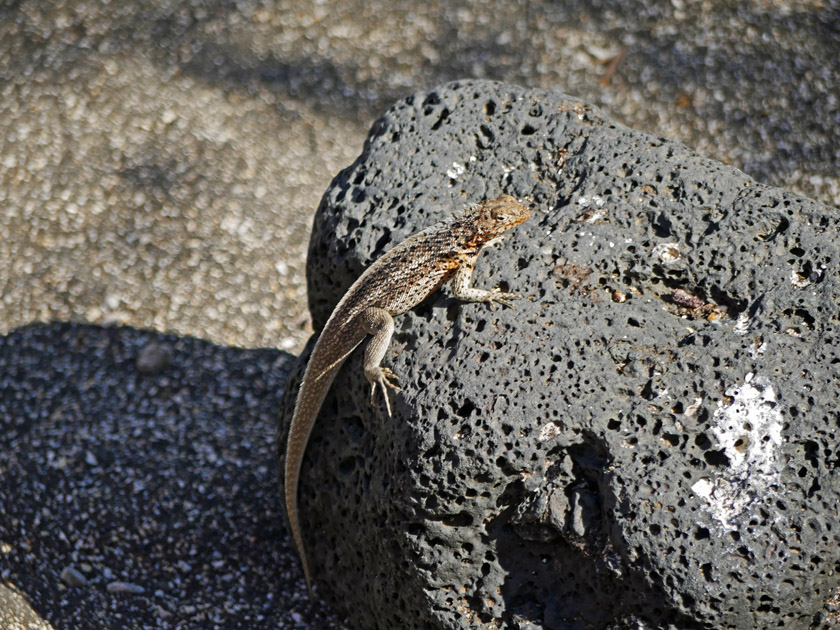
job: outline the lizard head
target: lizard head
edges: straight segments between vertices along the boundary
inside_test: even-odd
[[[531,214],[529,210],[510,195],[502,195],[502,196],[484,201],[473,207],[469,215],[474,227],[474,238],[479,244],[483,244],[499,236],[530,218]]]

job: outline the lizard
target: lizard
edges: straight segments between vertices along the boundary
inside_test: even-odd
[[[511,300],[520,296],[497,289],[486,290],[471,287],[474,265],[482,248],[501,239],[501,235],[530,218],[530,211],[509,194],[469,206],[449,219],[441,221],[401,242],[369,266],[350,287],[334,309],[317,340],[306,367],[296,400],[286,445],[284,473],[284,489],[286,510],[291,532],[300,558],[310,599],[314,599],[311,578],[301,534],[297,497],[301,465],[308,440],[325,397],[339,369],[352,352],[369,334],[373,336],[365,350],[363,371],[371,387],[371,405],[376,406],[376,387],[381,387],[388,416],[392,416],[388,390],[400,391],[395,373],[380,365],[389,346],[394,329],[394,316],[405,313],[450,280],[454,297],[463,301],[499,303],[512,307]]]

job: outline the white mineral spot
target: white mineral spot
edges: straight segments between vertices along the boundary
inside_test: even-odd
[[[755,345],[750,349],[750,353],[753,358],[759,358],[763,357],[766,352],[767,348],[767,342],[760,339],[755,341]]]
[[[781,465],[779,449],[783,442],[782,430],[783,424],[781,412],[776,402],[776,395],[767,378],[749,374],[745,378],[744,385],[730,387],[725,394],[732,400],[728,405],[721,401],[714,413],[711,431],[719,448],[728,459],[728,465],[721,475],[711,479],[707,478],[701,479],[692,486],[692,490],[707,501],[709,510],[725,529],[734,529],[732,521],[748,509],[754,498],[765,493],[778,481]]]
[[[456,179],[466,171],[465,166],[457,162],[453,162],[450,168],[445,174],[451,179]]]
[[[733,331],[739,335],[744,335],[748,333],[750,328],[749,318],[746,313],[741,313],[736,321]]]
[[[804,288],[811,284],[809,278],[801,275],[794,269],[792,269],[790,275],[790,280],[793,285],[799,288]]]
[[[698,397],[693,400],[692,404],[688,406],[685,410],[684,415],[688,417],[692,417],[696,415],[701,406],[703,401],[703,397]]]
[[[680,257],[679,245],[675,243],[662,243],[653,248],[653,256],[666,263],[671,263],[679,259]]]
[[[538,438],[540,442],[544,442],[549,440],[561,434],[561,429],[556,423],[550,422],[541,428],[540,433]]]
[[[714,484],[710,479],[706,478],[702,478],[692,485],[692,489],[695,493],[704,498],[709,499],[711,496],[714,489]]]

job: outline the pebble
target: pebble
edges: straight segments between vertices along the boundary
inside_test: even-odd
[[[172,353],[171,349],[168,345],[157,342],[151,342],[142,349],[136,361],[136,367],[139,373],[146,376],[153,376],[158,374],[167,368],[170,362]]]
[[[107,591],[111,593],[118,593],[141,594],[146,590],[141,586],[126,582],[116,581],[118,582],[112,582],[107,585]]]
[[[88,582],[87,578],[77,569],[71,566],[67,566],[61,571],[60,578],[68,587],[77,587],[86,586]]]

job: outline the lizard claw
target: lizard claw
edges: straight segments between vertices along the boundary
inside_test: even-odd
[[[392,418],[392,415],[388,393],[388,388],[401,392],[401,388],[388,379],[396,380],[397,377],[390,368],[380,366],[378,374],[373,379],[369,379],[371,386],[371,406],[377,407],[375,399],[376,385],[379,384],[382,390],[386,405],[388,416]]]
[[[490,290],[489,302],[497,302],[509,307],[514,308],[516,307],[510,300],[521,298],[522,296],[516,293],[504,292],[497,287]]]

